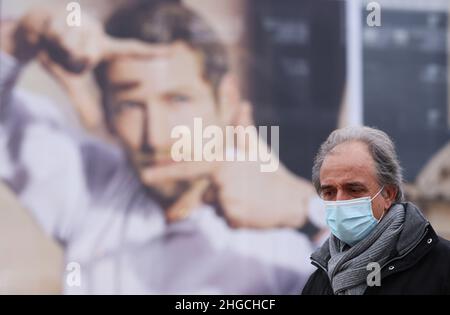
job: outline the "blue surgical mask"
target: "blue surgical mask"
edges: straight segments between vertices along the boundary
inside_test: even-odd
[[[372,207],[372,201],[380,194],[384,187],[384,185],[373,198],[365,197],[355,199],[336,201],[325,201],[326,217],[327,224],[329,227],[333,235],[350,246],[354,245],[366,237],[375,227],[379,221],[373,216]]]

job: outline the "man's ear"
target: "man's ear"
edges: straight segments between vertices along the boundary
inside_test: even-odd
[[[239,89],[237,77],[229,72],[224,75],[221,81],[219,86],[218,95],[219,111],[221,118],[225,125],[232,125],[235,118],[238,114],[241,101],[241,95]]]
[[[395,186],[391,185],[389,185],[385,187],[382,193],[383,196],[385,200],[385,207],[386,209],[390,208],[395,201],[398,191],[398,190]]]

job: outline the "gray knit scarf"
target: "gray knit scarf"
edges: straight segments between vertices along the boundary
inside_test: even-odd
[[[362,295],[367,287],[367,277],[369,272],[366,268],[369,263],[376,262],[382,266],[387,262],[392,251],[396,247],[397,241],[405,220],[405,210],[402,204],[398,204],[393,206],[370,234],[364,239],[352,247],[350,247],[332,235],[329,240],[329,248],[330,258],[328,262],[328,275],[331,281],[332,287],[335,294],[350,295]]]

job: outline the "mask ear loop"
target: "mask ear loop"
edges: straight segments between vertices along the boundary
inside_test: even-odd
[[[380,190],[377,193],[371,200],[371,202],[383,191],[384,187],[383,185]],[[379,220],[378,221],[377,219],[378,223],[382,220],[386,213],[386,208],[383,212],[383,213]]]
[[[374,197],[371,198],[371,202],[372,201],[383,191],[384,187],[383,185],[381,188]]]

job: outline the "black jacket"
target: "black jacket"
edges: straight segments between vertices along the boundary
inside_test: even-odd
[[[368,287],[363,295],[416,294],[445,294],[450,295],[450,242],[437,236],[430,224],[427,231],[424,236],[415,248],[404,257],[397,257],[394,252],[390,257],[389,261],[381,271],[381,286]],[[302,294],[307,295],[333,295],[333,291],[327,274],[323,266],[317,266],[318,268],[311,276],[304,288]]]

